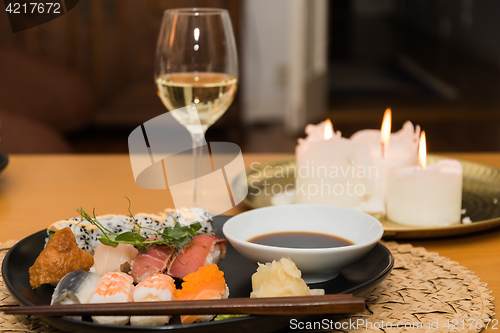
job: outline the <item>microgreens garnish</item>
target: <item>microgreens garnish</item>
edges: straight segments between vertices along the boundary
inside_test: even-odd
[[[164,245],[170,247],[175,247],[179,249],[190,242],[193,237],[198,235],[197,231],[201,229],[201,224],[197,222],[192,223],[188,226],[178,223],[173,227],[166,227],[156,230],[142,226],[130,212],[130,200],[127,198],[129,202],[129,212],[136,225],[136,231],[129,231],[118,234],[108,229],[101,224],[96,217],[94,208],[92,217],[81,207],[77,211],[83,219],[96,226],[101,231],[102,235],[99,240],[102,244],[114,247],[117,247],[119,243],[132,245],[136,247],[140,250],[144,250],[153,244],[158,245]],[[148,238],[140,232],[143,230],[148,230]]]

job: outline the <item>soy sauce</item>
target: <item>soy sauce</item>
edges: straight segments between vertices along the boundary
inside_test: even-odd
[[[307,232],[281,232],[275,233],[266,234],[254,237],[248,240],[248,242],[264,245],[279,247],[298,248],[327,248],[340,247],[354,245],[352,242],[343,238],[327,234]]]

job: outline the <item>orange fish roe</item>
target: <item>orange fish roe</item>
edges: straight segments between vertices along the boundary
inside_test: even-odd
[[[216,264],[212,264],[201,267],[195,272],[189,274],[184,277],[182,285],[182,289],[175,291],[175,295],[176,299],[181,299],[188,294],[194,294],[198,293],[203,290],[220,290],[223,294],[226,288],[225,285],[224,273],[220,270]]]

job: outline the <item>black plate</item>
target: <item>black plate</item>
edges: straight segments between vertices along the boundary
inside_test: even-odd
[[[239,332],[273,332],[287,327],[291,318],[284,316],[249,316],[214,322],[196,323],[186,325],[178,324],[171,324],[159,327],[142,327],[105,325],[95,324],[89,321],[77,321],[60,317],[41,317],[44,321],[62,330],[74,332],[131,332],[178,331],[183,333],[194,332],[224,332],[232,330]],[[35,290],[30,287],[29,280],[29,268],[43,248],[46,235],[46,229],[25,238],[16,244],[6,255],[2,267],[3,278],[7,287],[20,304],[29,306],[49,304],[52,293],[54,288],[46,284]],[[327,294],[342,293],[351,293],[362,295],[369,291],[389,274],[394,262],[391,252],[384,246],[378,243],[371,252],[354,264],[343,270],[337,278],[326,282],[310,285],[314,289],[323,288]],[[249,297],[251,290],[251,276],[256,270],[257,266],[240,255],[233,247],[229,245],[225,259],[219,263],[219,267],[224,273],[231,297]],[[226,216],[214,217],[214,225],[217,230],[217,235],[222,237],[222,224],[230,218]]]

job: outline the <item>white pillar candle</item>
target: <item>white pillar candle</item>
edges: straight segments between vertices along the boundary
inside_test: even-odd
[[[305,130],[308,135],[305,139],[299,139],[299,143],[296,149],[296,203],[303,203],[328,204],[352,208],[356,208],[362,200],[365,193],[364,179],[366,175],[363,165],[363,157],[361,144],[342,137],[340,132],[334,132],[331,124],[328,120],[317,125],[308,125]]]
[[[366,150],[367,158],[366,163],[375,168],[376,173],[366,180],[367,195],[366,200],[362,204],[361,209],[375,215],[385,215],[386,211],[385,207],[387,186],[387,181],[389,173],[395,169],[407,166],[414,166],[418,164],[418,159],[417,154],[420,129],[417,125],[416,129],[411,122],[407,121],[398,132],[392,133],[384,146],[381,139],[381,131],[377,130],[364,130],[356,132],[350,139],[356,142],[360,142]]]
[[[400,224],[415,226],[437,226],[448,225],[460,222],[461,214],[463,170],[461,164],[456,160],[445,159],[427,167],[425,165],[425,157],[420,156],[422,166],[400,168],[389,175],[387,193],[387,217],[391,220]],[[425,146],[425,134],[422,133],[421,145]]]

